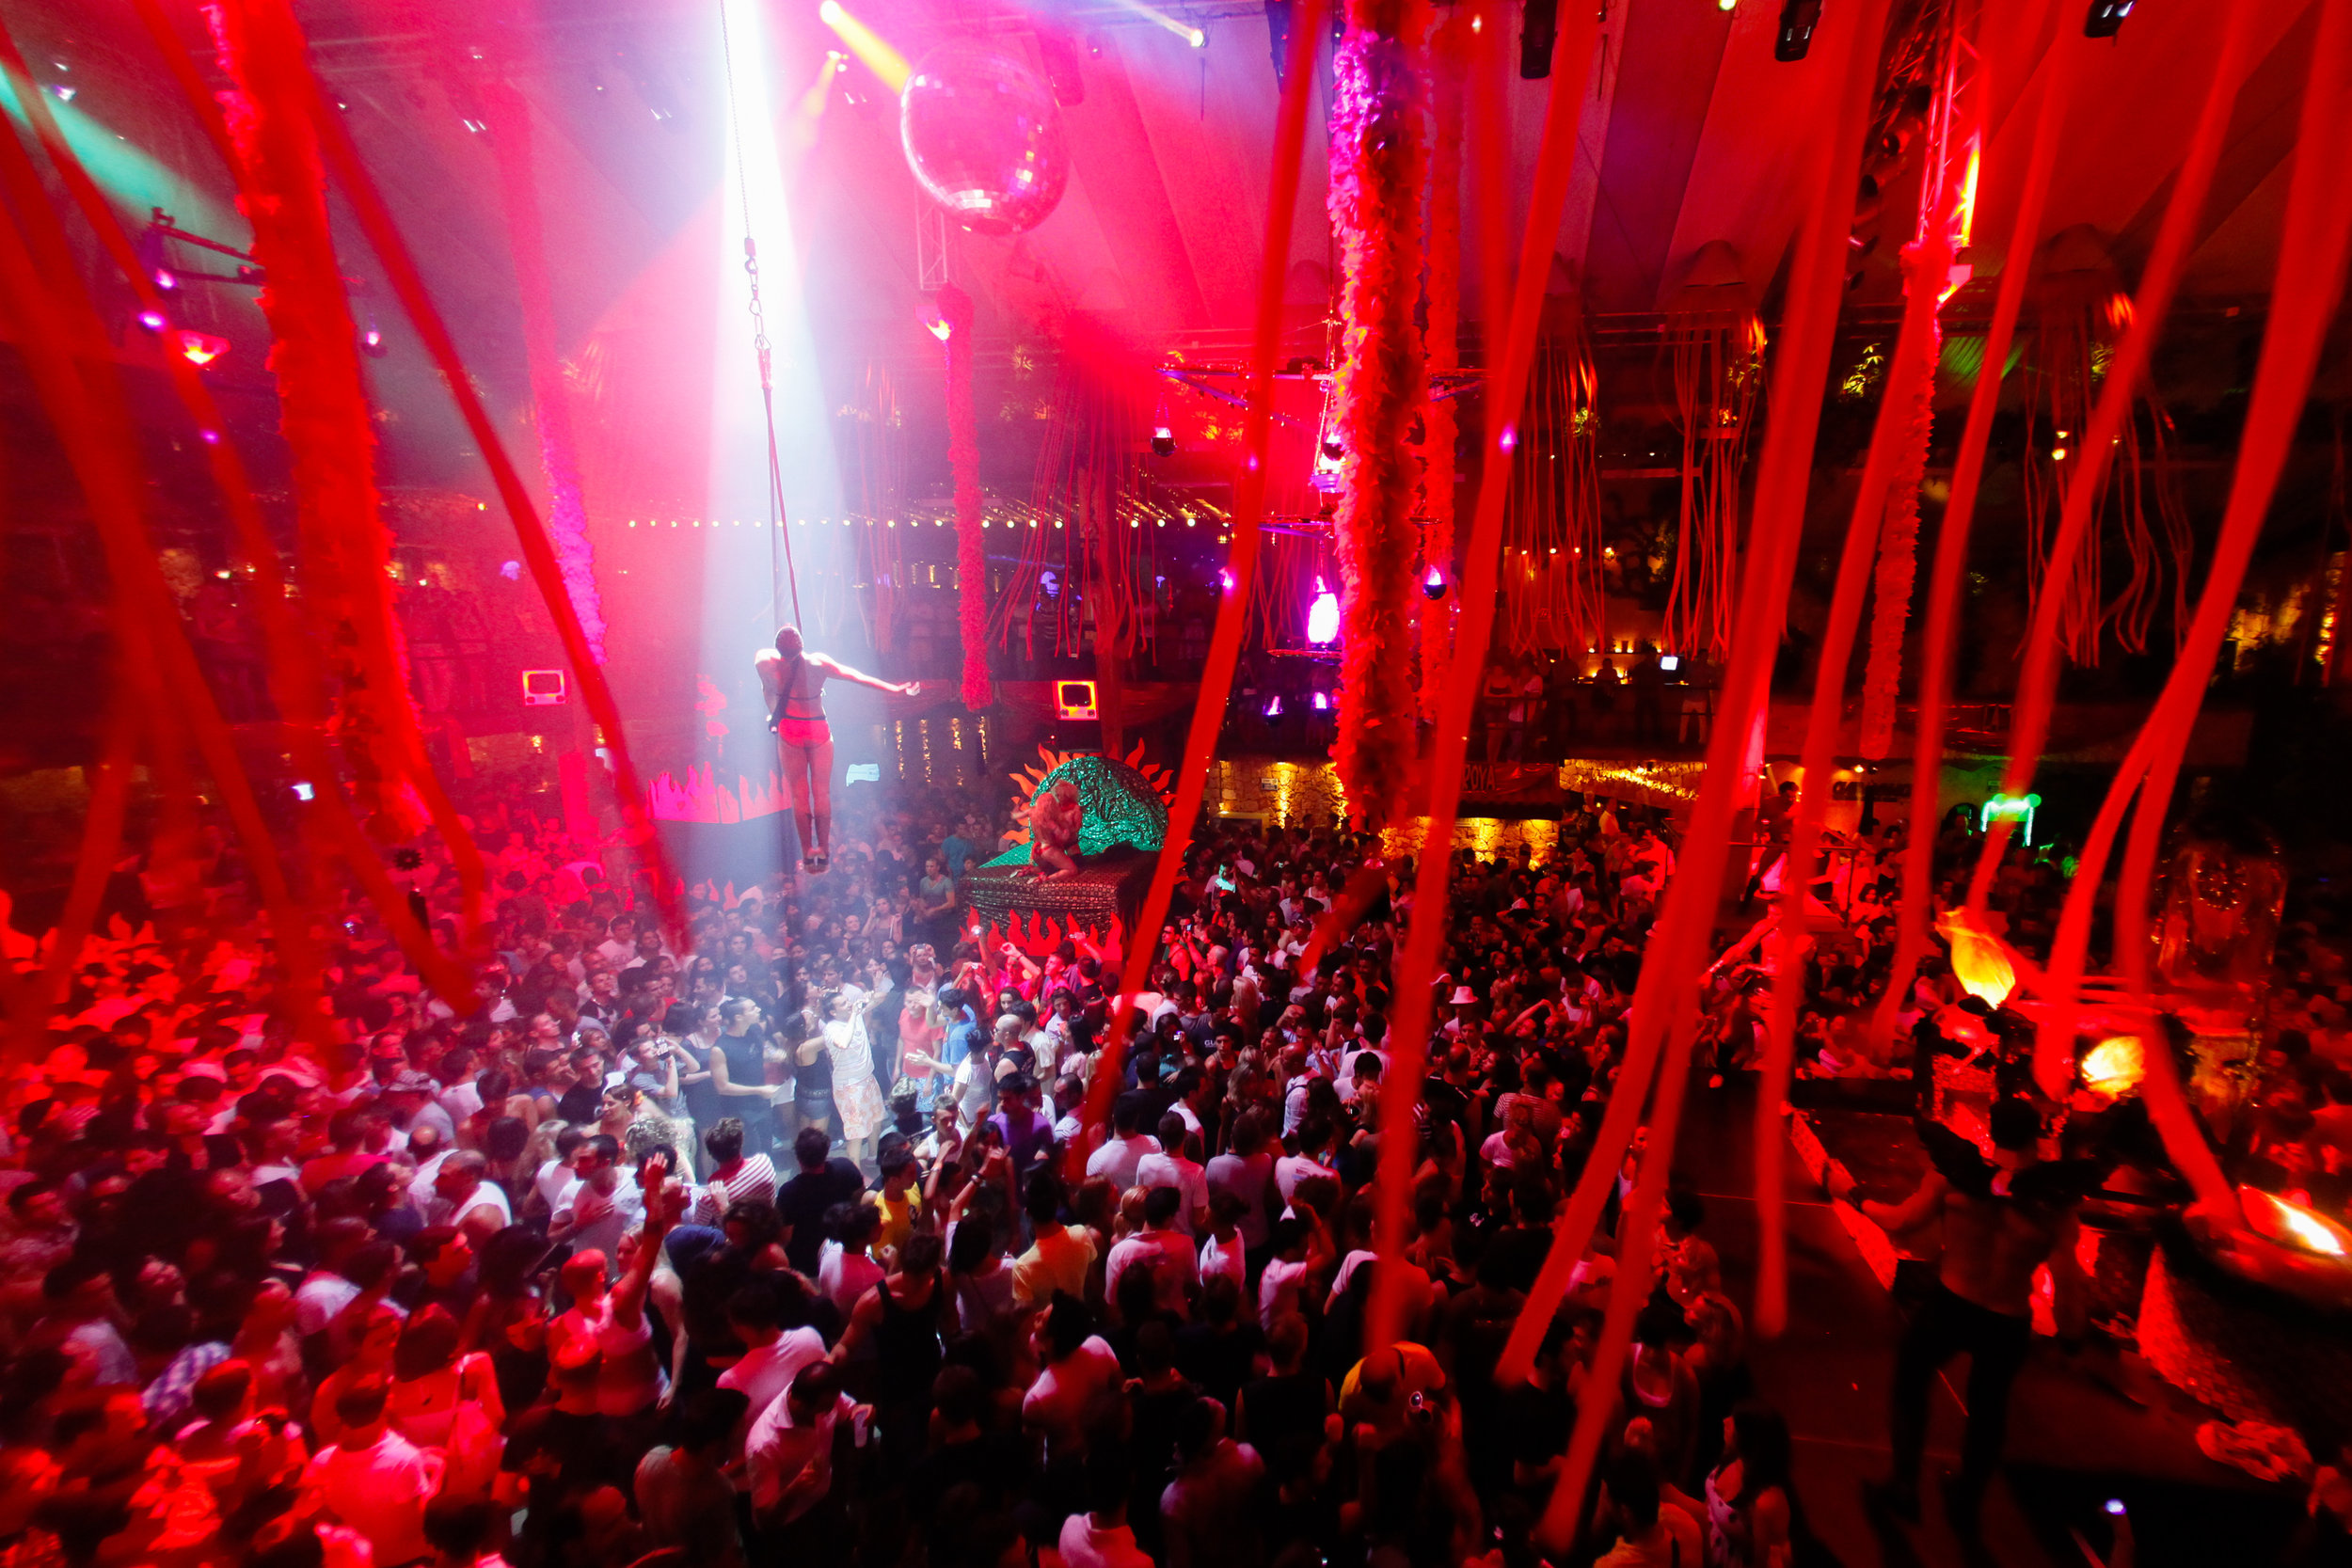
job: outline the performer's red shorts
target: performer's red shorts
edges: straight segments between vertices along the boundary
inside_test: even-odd
[[[778,736],[785,745],[802,749],[812,749],[832,741],[828,721],[822,717],[808,719],[786,715],[779,720]]]

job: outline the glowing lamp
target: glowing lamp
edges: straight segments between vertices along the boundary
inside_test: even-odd
[[[1171,428],[1164,424],[1153,427],[1150,440],[1150,448],[1153,454],[1163,456],[1170,455],[1176,451],[1177,443]]]
[[[2116,1036],[2101,1041],[2086,1053],[2080,1065],[2080,1077],[2086,1088],[2112,1100],[2127,1094],[2140,1084],[2146,1072],[2145,1043],[2137,1036]]]
[[[226,339],[214,335],[183,328],[172,336],[173,346],[180,355],[190,363],[199,368],[209,365],[227,354],[231,346]]]
[[[1427,567],[1422,585],[1422,591],[1426,598],[1432,601],[1441,600],[1446,593],[1447,585],[1444,576],[1437,564],[1433,563]]]
[[[1230,568],[1220,570],[1218,576],[1221,588],[1226,592],[1230,592],[1235,587],[1235,578]]]
[[[162,310],[150,310],[141,311],[137,317],[138,324],[147,331],[160,333],[168,325],[168,319]]]
[[[1328,693],[1317,689],[1312,695],[1312,706],[1317,712],[1328,711],[1329,705]]]
[[[1953,973],[1965,991],[1998,1008],[2016,988],[2016,973],[2003,942],[1983,927],[1979,917],[1964,908],[1951,911],[1938,920],[1937,930],[1950,945]]]
[[[2341,1259],[2352,1256],[2352,1230],[2296,1203],[2249,1185],[2240,1185],[2237,1190],[2249,1227],[2268,1240],[2298,1250]]]
[[[1307,637],[1311,644],[1329,644],[1337,640],[1340,627],[1340,608],[1337,595],[1326,587],[1323,578],[1317,577],[1315,583],[1315,594],[1310,605],[1307,626]]]
[[[1278,693],[1269,697],[1263,710],[1263,717],[1268,720],[1275,720],[1280,718],[1282,711],[1281,696]]]

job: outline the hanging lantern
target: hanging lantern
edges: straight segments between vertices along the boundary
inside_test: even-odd
[[[2006,944],[1985,927],[1980,917],[1964,908],[1948,912],[1937,921],[1937,931],[1950,945],[1953,973],[1965,991],[1995,1007],[2000,1006],[2016,988],[2016,973]]]
[[[2146,1043],[2137,1036],[2117,1036],[2102,1040],[2083,1056],[2078,1074],[2085,1087],[2109,1100],[2119,1099],[2137,1088],[2146,1074]]]

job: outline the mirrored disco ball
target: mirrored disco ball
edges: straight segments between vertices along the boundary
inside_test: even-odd
[[[1007,234],[1031,230],[1054,211],[1068,185],[1070,159],[1057,108],[1048,89],[1017,60],[977,43],[952,43],[929,55],[910,78],[901,95],[901,137],[908,162],[920,185],[965,228],[981,233]]]

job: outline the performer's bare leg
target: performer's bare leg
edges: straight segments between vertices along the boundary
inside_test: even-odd
[[[813,748],[796,746],[779,738],[780,775],[785,795],[796,823],[801,852],[804,864],[817,853],[816,818],[818,797],[812,780]]]

